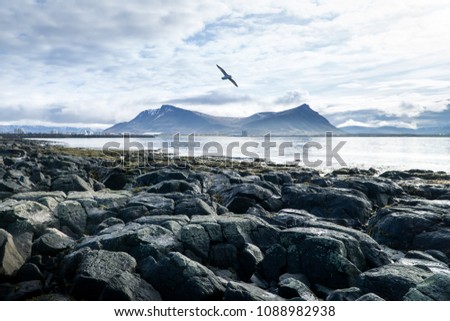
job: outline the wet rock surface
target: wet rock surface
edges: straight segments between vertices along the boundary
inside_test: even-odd
[[[69,155],[38,142],[17,140],[12,143],[16,152],[0,157],[0,300],[309,300],[373,301],[378,300],[450,300],[450,257],[450,177],[447,173],[415,170],[379,173],[375,170],[341,169],[325,174],[308,168],[263,166],[241,163],[225,169],[219,162],[202,163],[197,159],[168,163],[153,157],[145,168],[120,168],[115,161],[105,157]]]

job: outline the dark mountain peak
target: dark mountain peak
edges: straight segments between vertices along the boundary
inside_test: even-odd
[[[287,134],[313,134],[322,133],[326,131],[339,131],[318,113],[311,109],[309,105],[303,104],[295,108],[279,112],[261,112],[245,118],[230,118],[218,117],[176,107],[172,105],[166,104],[157,109],[149,109],[142,112],[134,119],[130,122],[118,124],[106,130],[106,132],[131,132],[135,133],[154,132],[168,133],[175,132],[190,133],[194,132],[201,133],[235,133],[245,129],[252,135],[259,135],[269,132],[280,135]]]
[[[286,112],[300,112],[304,113],[306,112],[310,112],[317,113],[307,104],[303,104],[294,108],[283,111]]]
[[[162,111],[172,111],[181,110],[181,108],[176,107],[172,105],[165,104],[160,107],[161,112]]]

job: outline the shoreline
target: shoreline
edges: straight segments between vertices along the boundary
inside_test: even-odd
[[[0,259],[0,300],[294,300],[450,300],[447,289],[450,285],[450,174],[421,170],[379,172],[375,169],[343,168],[326,173],[307,167],[254,164],[249,162],[235,162],[231,168],[221,159],[184,158],[167,160],[161,155],[130,154],[125,160],[129,166],[121,167],[116,154],[106,155],[94,150],[45,145],[38,141],[0,139],[0,249],[4,255]],[[148,166],[138,167],[145,156]]]

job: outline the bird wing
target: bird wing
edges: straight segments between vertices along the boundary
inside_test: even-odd
[[[229,78],[230,81],[237,87],[238,87],[237,83],[231,78]]]
[[[225,70],[218,65],[216,63],[216,65],[220,71],[225,75],[223,76],[228,76],[228,75]]]

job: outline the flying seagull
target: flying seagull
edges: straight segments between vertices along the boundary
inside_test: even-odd
[[[216,63],[216,65],[220,70],[223,74],[224,76],[220,79],[224,80],[228,80],[227,79],[231,81],[236,87],[238,87],[237,83],[233,80],[231,75],[227,74],[225,70],[218,65]]]

